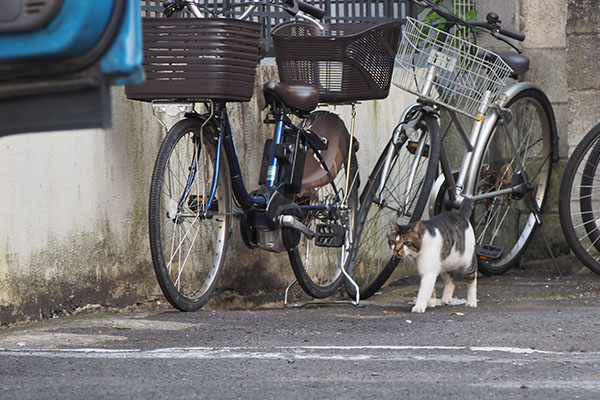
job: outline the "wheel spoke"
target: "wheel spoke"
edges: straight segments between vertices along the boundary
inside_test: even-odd
[[[546,110],[551,107],[544,96],[536,90],[531,89],[518,93],[506,106],[512,111],[512,119],[498,131],[493,131],[488,143],[484,158],[480,163],[480,186],[474,189],[476,194],[491,193],[523,183],[531,184],[531,193],[528,188],[516,193],[479,201],[476,205],[474,217],[477,242],[480,245],[486,244],[504,249],[500,259],[479,262],[480,269],[487,274],[495,274],[504,272],[517,262],[532,235],[536,224],[530,223],[531,213],[526,203],[530,197],[535,200],[540,208],[546,199],[550,181],[552,148],[550,127],[553,122]]]
[[[173,126],[165,138],[158,155],[151,184],[149,211],[149,230],[152,255],[156,275],[165,296],[173,306],[183,311],[191,311],[199,308],[209,300],[215,288],[223,266],[231,215],[228,176],[222,169],[212,215],[206,216],[206,197],[210,194],[207,190],[213,175],[215,150],[209,151],[212,145],[206,140],[203,145],[198,141],[203,121],[198,119],[184,119]],[[206,128],[209,134],[215,134],[217,128],[209,123]],[[169,203],[176,203],[175,208]]]

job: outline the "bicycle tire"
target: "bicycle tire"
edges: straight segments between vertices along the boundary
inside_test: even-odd
[[[509,188],[520,181],[526,181],[532,185],[530,191],[521,195],[512,194],[497,196],[476,202],[471,219],[475,233],[478,250],[487,246],[501,250],[491,257],[479,255],[478,260],[479,271],[487,275],[496,275],[504,273],[520,262],[521,257],[533,235],[537,226],[535,214],[527,203],[536,201],[539,211],[543,210],[548,194],[552,168],[552,131],[554,124],[554,116],[550,102],[541,89],[529,88],[516,94],[505,106],[512,111],[512,119],[501,127],[500,122],[496,123],[486,145],[486,149],[478,163],[478,178],[473,189],[476,197],[488,191],[495,191]],[[508,124],[517,145],[517,157],[507,135]],[[523,173],[519,176],[518,158],[522,159],[524,164]]]
[[[347,209],[335,211],[305,212],[305,217],[302,222],[312,231],[316,231],[317,224],[328,224],[333,223],[341,225],[344,230],[344,244],[340,247],[325,247],[316,245],[315,239],[309,239],[303,234],[299,246],[287,252],[296,278],[299,284],[306,293],[314,298],[322,299],[332,295],[340,288],[343,278],[342,267],[347,261],[353,242],[354,224],[358,207],[358,162],[353,151],[351,166],[352,190],[347,199]],[[297,197],[297,203],[304,204],[319,205],[328,204],[333,195],[332,184],[328,184]],[[346,162],[334,179],[337,189],[343,188],[346,182]]]
[[[585,266],[595,273],[600,274],[600,234],[597,220],[600,216],[600,209],[598,205],[599,195],[592,190],[596,187],[600,187],[600,177],[597,170],[600,163],[600,123],[590,130],[576,147],[567,163],[561,183],[559,193],[559,216],[562,229],[568,244],[575,255]]]
[[[203,217],[212,184],[218,132],[216,125],[209,122],[202,131],[204,120],[200,118],[186,118],[175,124],[168,132],[158,152],[151,181],[149,201],[149,239],[155,273],[162,292],[172,306],[181,311],[194,311],[202,307],[211,297],[215,289],[223,268],[231,226],[231,206],[229,173],[223,156],[217,190],[211,211],[212,217]],[[198,161],[195,178],[190,178],[194,158]]]
[[[440,144],[439,125],[436,118],[431,115],[425,114],[417,126],[420,136],[418,141],[429,145],[427,153],[414,154],[409,150],[414,148],[413,143],[403,133],[400,141],[395,146],[390,171],[383,187],[383,191],[390,200],[382,204],[378,201],[377,192],[379,188],[388,149],[392,144],[390,140],[373,169],[361,196],[361,204],[356,225],[355,240],[347,269],[349,274],[359,286],[361,300],[367,299],[375,294],[387,281],[401,260],[393,256],[388,244],[389,220],[394,219],[401,224],[413,223],[420,220],[427,205],[429,194],[438,171]],[[399,188],[407,174],[406,173],[417,158],[425,161],[418,163],[416,190],[411,191],[407,203],[410,207],[407,215],[402,216],[399,200],[402,194]],[[356,290],[349,282],[345,281],[346,291],[351,298],[355,298]]]

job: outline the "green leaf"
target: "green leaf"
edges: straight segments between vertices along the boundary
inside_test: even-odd
[[[476,10],[469,10],[467,14],[465,19],[469,21],[473,20],[477,20],[478,14]]]

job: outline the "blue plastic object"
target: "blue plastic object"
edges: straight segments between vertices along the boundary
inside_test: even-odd
[[[119,85],[141,83],[144,79],[142,64],[143,53],[142,46],[142,36],[140,4],[139,0],[128,0],[126,7],[127,7],[121,29],[114,43],[101,62],[102,71],[107,75],[115,75],[124,76],[113,83]]]
[[[94,1],[86,0],[65,0],[59,12],[51,23],[40,30],[30,32],[14,33],[0,36],[0,60],[12,59],[57,57],[62,58],[81,54],[92,47],[100,38],[109,20],[113,7],[113,0]]]
[[[111,125],[110,85],[139,83],[143,80],[142,57],[141,6],[139,0],[50,0],[32,3],[25,0],[0,0],[0,13],[0,43],[0,136],[26,132],[41,132],[66,129],[107,128]],[[32,4],[42,7],[47,4],[45,19],[31,22],[26,19],[32,17],[27,8]],[[16,16],[6,13],[12,10]],[[35,118],[30,117],[35,109]]]
[[[33,60],[54,58],[61,59],[80,55],[91,49],[100,39],[106,28],[114,7],[114,0],[95,1],[91,0],[64,0],[62,7],[54,19],[44,28],[31,32],[23,32],[0,35],[0,62]],[[130,78],[120,79],[115,83],[139,83],[142,78],[141,66],[142,56],[142,46],[140,0],[127,0],[125,13],[120,30],[110,49],[102,58],[101,65],[103,73],[107,75],[131,76]]]

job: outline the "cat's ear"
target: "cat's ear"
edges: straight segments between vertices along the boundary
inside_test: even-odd
[[[397,223],[393,220],[393,219],[389,221],[390,230],[392,234],[397,234],[399,231],[399,227]]]
[[[419,237],[423,237],[424,227],[421,221],[417,221],[412,228],[411,231],[418,235]]]

